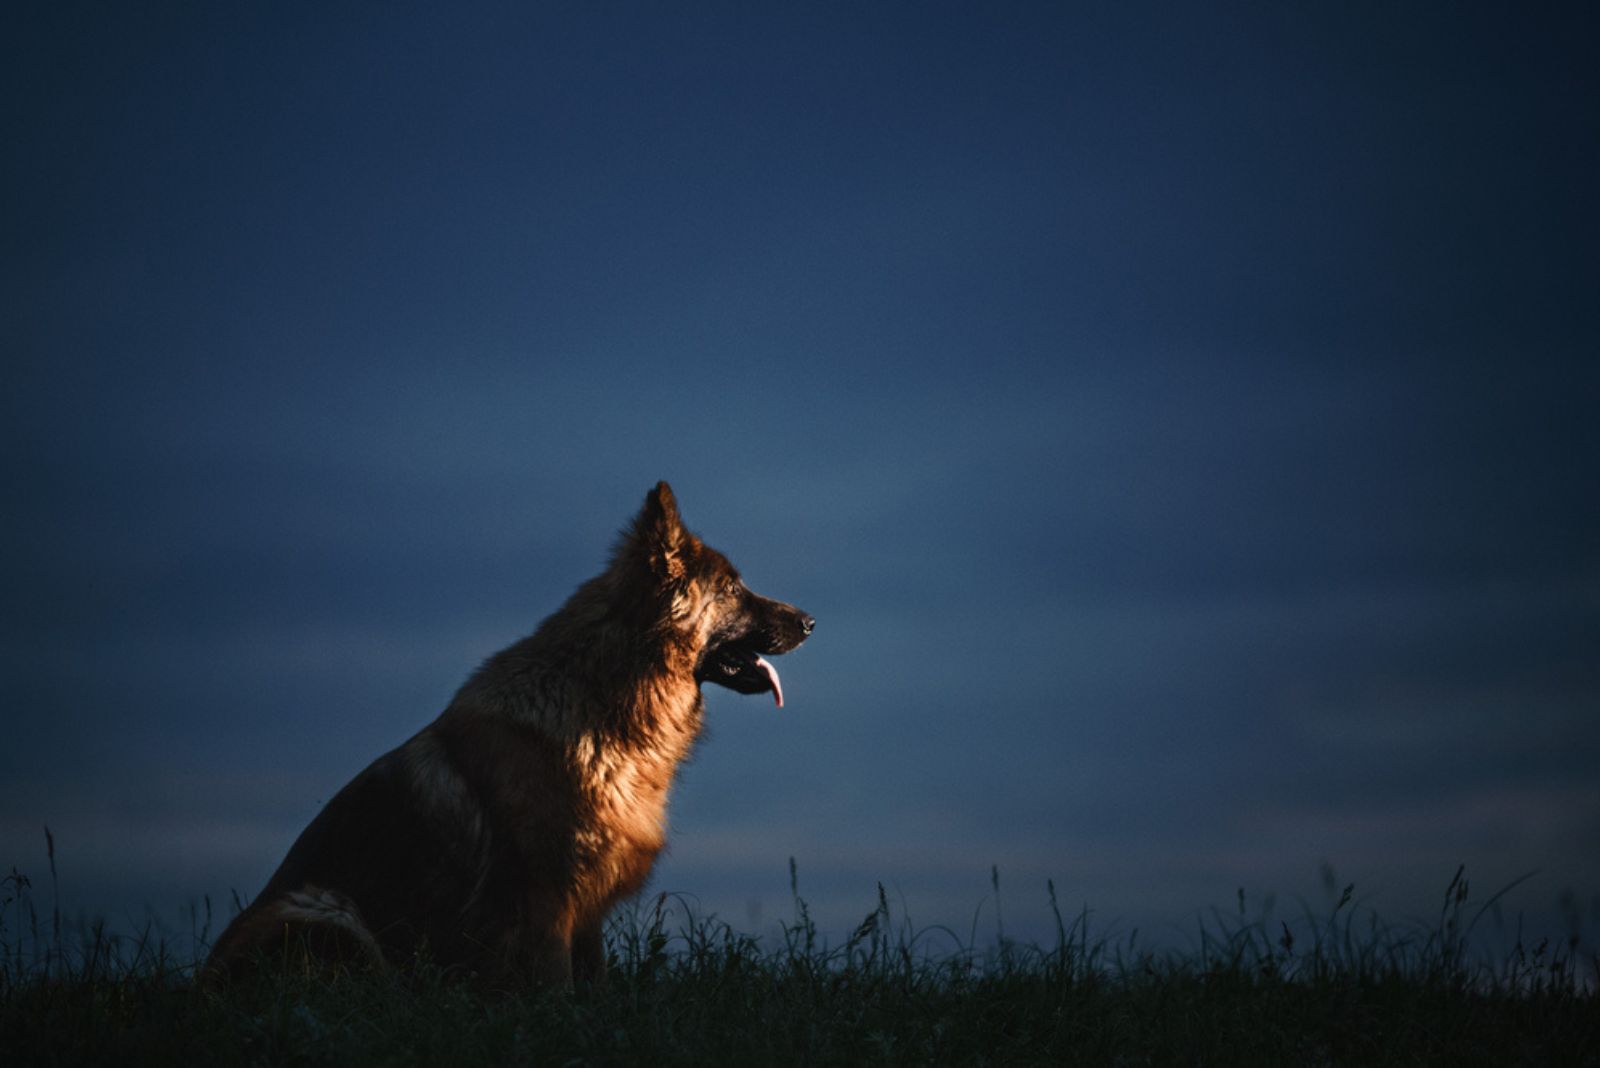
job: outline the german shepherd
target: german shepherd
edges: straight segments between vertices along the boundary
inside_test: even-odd
[[[794,650],[811,632],[815,621],[799,608],[752,593],[726,558],[684,528],[669,485],[660,482],[620,538],[607,569],[583,585],[529,637],[495,654],[473,673],[439,717],[399,747],[380,757],[335,795],[298,838],[262,892],[218,937],[204,969],[207,980],[240,974],[289,952],[336,965],[403,965],[424,957],[448,970],[499,980],[568,984],[604,974],[603,921],[614,904],[641,889],[664,842],[666,801],[674,775],[702,732],[704,681],[784,702],[778,673],[764,657]]]

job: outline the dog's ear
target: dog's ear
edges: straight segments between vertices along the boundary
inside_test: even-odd
[[[684,553],[690,538],[681,521],[673,493],[666,481],[660,481],[647,496],[643,507],[634,524],[634,541],[648,561],[653,572],[664,579],[680,580],[686,572]]]

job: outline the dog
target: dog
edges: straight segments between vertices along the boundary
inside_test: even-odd
[[[792,651],[811,634],[815,620],[799,608],[752,593],[728,559],[684,528],[671,487],[661,481],[619,539],[606,570],[584,584],[531,635],[489,658],[472,674],[437,719],[373,763],[337,793],[300,835],[262,892],[217,937],[202,974],[208,981],[236,977],[290,953],[320,965],[393,967],[427,959],[451,972],[552,985],[594,981],[604,975],[603,921],[614,904],[640,890],[665,842],[665,809],[676,770],[689,756],[704,726],[703,682],[783,701],[782,683],[767,657]]]

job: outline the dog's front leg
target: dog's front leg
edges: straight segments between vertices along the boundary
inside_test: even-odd
[[[573,959],[571,943],[553,932],[537,939],[528,946],[526,965],[532,981],[540,985],[555,985],[571,988],[573,981]]]
[[[606,972],[606,961],[601,922],[597,922],[575,932],[572,943],[571,954],[572,976],[576,984],[593,984],[604,980]]]
[[[535,983],[571,987],[573,978],[573,925],[570,912],[562,902],[539,895],[530,903],[525,924],[516,940],[517,963],[525,976]]]

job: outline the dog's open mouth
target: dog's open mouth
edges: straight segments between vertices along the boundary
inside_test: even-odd
[[[748,645],[730,644],[716,649],[707,659],[701,671],[702,680],[720,685],[744,694],[755,694],[769,691],[773,693],[777,707],[783,707],[783,693],[778,673],[769,661]]]

